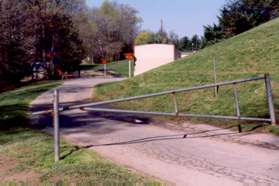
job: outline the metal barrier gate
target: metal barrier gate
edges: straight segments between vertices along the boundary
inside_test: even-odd
[[[60,153],[59,144],[60,135],[59,128],[59,112],[70,110],[79,109],[87,111],[102,112],[116,113],[137,114],[151,115],[168,116],[190,117],[205,118],[225,119],[234,120],[239,120],[254,121],[267,122],[273,125],[276,125],[275,111],[273,102],[271,80],[269,75],[265,74],[264,76],[256,77],[245,79],[212,84],[204,85],[188,88],[166,91],[158,93],[155,93],[138,96],[119,99],[97,102],[85,104],[82,104],[64,107],[59,107],[59,93],[58,89],[54,90],[54,94],[53,109],[44,111],[35,112],[33,115],[37,115],[49,113],[53,113],[54,131],[54,138],[55,146],[54,144],[55,157],[55,161],[59,161],[59,151]],[[211,115],[207,115],[184,113],[180,113],[178,107],[176,95],[180,93],[212,88],[229,86],[232,85],[234,96],[236,115],[234,116]],[[251,117],[241,116],[239,98],[237,90],[237,85],[249,82],[254,81],[264,81],[267,100],[270,118]],[[137,100],[154,97],[162,96],[164,95],[170,95],[172,96],[174,111],[172,112],[150,112],[129,110],[115,109],[101,108],[97,108],[99,106],[128,101],[132,101]]]

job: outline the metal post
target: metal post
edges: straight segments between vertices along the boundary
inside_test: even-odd
[[[236,84],[233,84],[233,88],[234,94],[235,104],[236,114],[239,119],[241,115],[240,114],[239,98],[238,95]]]
[[[104,69],[104,77],[108,76],[107,75],[107,64],[104,64],[103,69],[104,67],[103,71]]]
[[[238,126],[238,129],[239,133],[242,133],[242,128],[240,123]]]
[[[130,63],[132,63],[130,59],[129,62],[129,78],[132,78],[132,64]]]
[[[266,93],[268,104],[270,116],[271,121],[272,125],[276,125],[276,121],[275,112],[273,101],[272,92],[272,88],[270,76],[269,74],[265,74],[265,81]]]
[[[53,116],[54,128],[54,156],[55,162],[59,161],[60,157],[60,139],[59,122],[59,92],[56,88],[54,91],[53,112]]]
[[[131,74],[133,78],[134,76],[134,61],[132,59],[131,64]]]
[[[174,107],[174,111],[176,114],[177,116],[179,112],[178,110],[178,106],[177,102],[176,95],[175,93],[172,93],[173,103]]]
[[[214,83],[217,84],[217,79],[216,64],[216,57],[214,57],[213,63],[213,67],[214,79]],[[215,86],[214,93],[216,98],[218,95],[218,86]]]

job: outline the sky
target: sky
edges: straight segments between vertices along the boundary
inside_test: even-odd
[[[203,25],[213,24],[211,23],[217,22],[217,16],[221,7],[226,3],[226,0],[113,0],[119,3],[128,4],[138,10],[139,14],[143,21],[141,24],[141,29],[146,30],[154,31],[158,31],[160,27],[161,18],[164,24],[164,27],[168,32],[173,31],[181,37],[186,36],[192,37],[194,34],[203,35]],[[88,5],[91,7],[98,7],[104,0],[86,0]]]

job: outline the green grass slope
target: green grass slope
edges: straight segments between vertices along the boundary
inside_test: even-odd
[[[121,61],[119,61],[108,63],[107,66],[108,70],[113,71],[117,74],[124,77],[128,77],[129,75],[129,63],[125,60]],[[102,64],[101,67],[98,68],[103,68],[103,66]]]
[[[188,58],[182,59],[154,70],[148,72],[132,79],[117,83],[99,86],[96,91],[97,95],[97,99],[106,99],[131,96],[177,88],[188,87],[209,83],[213,83],[213,60],[216,56],[217,64],[217,74],[219,82],[256,76],[266,73],[270,73],[273,80],[272,84],[275,101],[277,117],[279,118],[279,36],[279,19],[275,19],[254,29],[200,51]],[[181,111],[195,113],[220,114],[230,115],[235,113],[232,87],[221,88],[219,96],[217,98],[213,96],[213,90],[200,91],[193,93],[187,93],[179,96],[179,106]],[[241,114],[248,116],[267,116],[268,113],[264,90],[264,84],[261,82],[238,86],[240,96]],[[172,110],[171,97],[162,96],[157,98],[126,104],[129,108],[133,107],[139,109],[168,111]]]

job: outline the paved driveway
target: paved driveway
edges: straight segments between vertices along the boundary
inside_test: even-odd
[[[211,127],[205,126],[207,130],[187,124],[184,130],[176,130],[153,125],[148,118],[143,118],[144,123],[138,124],[133,116],[114,114],[104,114],[90,113],[78,110],[64,112],[61,117],[62,132],[64,139],[70,142],[81,146],[85,148],[93,149],[105,157],[117,163],[145,173],[177,185],[256,185],[279,185],[279,139],[270,135],[240,135],[229,130],[224,130]],[[74,102],[79,102],[88,101],[92,94],[92,86],[102,83],[121,80],[122,79],[108,79],[92,78],[90,79],[82,79],[67,81],[60,87],[61,95],[61,99],[64,104],[71,104]],[[50,106],[52,98],[51,90],[36,99],[32,105],[32,110],[36,110]],[[33,123],[45,127],[45,130],[51,132],[51,119],[48,115],[47,117],[33,118]],[[188,134],[187,138],[183,138],[184,134]]]

